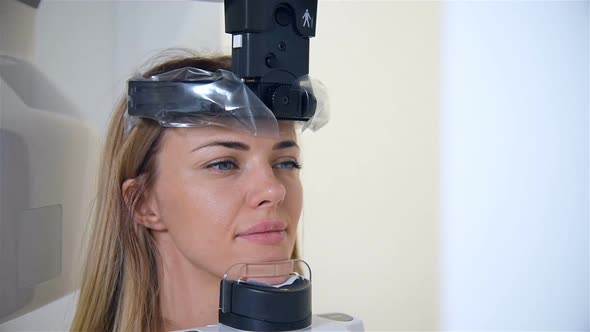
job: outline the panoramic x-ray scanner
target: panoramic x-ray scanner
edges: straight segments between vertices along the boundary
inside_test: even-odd
[[[0,323],[25,315],[74,291],[78,277],[79,251],[83,240],[72,236],[85,224],[89,202],[92,175],[87,173],[91,168],[92,154],[97,152],[91,143],[96,141],[96,134],[86,126],[73,106],[45,75],[28,62],[11,56],[0,55],[0,263]]]
[[[87,220],[91,196],[95,157],[98,152],[96,148],[97,133],[88,126],[74,104],[56,84],[34,64],[34,34],[35,14],[40,2],[8,0],[0,3],[0,29],[3,35],[0,44],[0,331],[63,329],[67,323],[65,309],[60,308],[59,312],[51,318],[56,324],[43,320],[48,305],[75,291],[79,278],[81,238],[72,235],[80,234]],[[18,25],[24,29],[12,29]]]
[[[75,304],[75,291],[80,279],[85,233],[94,193],[100,137],[97,130],[88,125],[92,121],[68,93],[60,88],[33,63],[34,56],[20,56],[0,49],[0,331],[47,329],[67,330]],[[315,36],[317,22],[317,0],[225,0],[216,2],[225,9],[225,30],[232,38],[232,70],[212,72],[196,69],[183,69],[146,78],[135,77],[127,81],[127,124],[133,127],[135,118],[151,118],[167,128],[217,124],[244,129],[255,135],[277,133],[279,120],[301,122],[300,129],[316,131],[327,123],[329,116],[328,95],[324,86],[309,74],[310,38]],[[292,331],[296,330],[331,331],[363,331],[363,322],[344,313],[317,314],[312,311],[312,267],[301,259],[267,263],[245,262],[228,267],[219,288],[219,324],[196,328],[189,331]],[[44,4],[41,0],[8,0],[9,4],[18,4],[18,11],[34,11]],[[28,14],[30,26],[34,26],[36,17]],[[28,43],[34,44],[34,33]]]

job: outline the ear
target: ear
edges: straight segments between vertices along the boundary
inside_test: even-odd
[[[139,184],[137,179],[127,179],[122,185],[122,192],[125,203],[129,209],[132,200],[135,193],[140,196],[137,200],[136,204],[132,213],[134,222],[152,230],[163,231],[167,229],[165,225],[161,220],[157,202],[155,195],[151,191],[138,188]],[[144,191],[142,192],[136,193],[138,189]]]

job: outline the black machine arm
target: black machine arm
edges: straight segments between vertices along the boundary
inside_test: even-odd
[[[161,120],[161,116],[171,117],[228,110],[227,106],[231,106],[231,101],[212,103],[209,97],[199,93],[207,85],[214,83],[218,76],[232,84],[246,85],[274,116],[275,120],[309,121],[316,113],[319,100],[317,95],[310,83],[309,75],[309,38],[315,36],[317,17],[317,0],[224,0],[226,32],[232,34],[232,68],[233,76],[222,72],[209,74],[198,72],[198,79],[136,79],[128,81],[128,111],[131,116],[149,117]],[[259,106],[259,101],[255,101],[250,105],[253,109]],[[207,81],[201,77],[208,75],[215,79]],[[166,123],[175,123],[174,119],[168,121],[164,119]]]
[[[314,114],[316,103],[315,97],[307,91],[303,91],[293,84],[301,77],[309,74],[309,38],[315,36],[317,16],[317,0],[225,0],[225,32],[232,34],[232,71],[244,80],[247,85],[273,112],[278,119],[295,120],[307,120]]]

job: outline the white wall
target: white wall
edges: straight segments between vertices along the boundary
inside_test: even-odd
[[[441,199],[440,328],[451,330],[589,330],[589,107],[589,2],[450,2],[445,5],[442,18]]]

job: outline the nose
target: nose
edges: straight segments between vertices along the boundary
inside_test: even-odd
[[[286,195],[286,189],[283,183],[276,176],[271,166],[256,167],[256,170],[252,170],[252,174],[249,178],[248,189],[249,187],[247,198],[248,204],[253,208],[275,207],[282,204]]]

